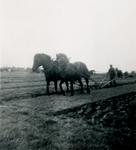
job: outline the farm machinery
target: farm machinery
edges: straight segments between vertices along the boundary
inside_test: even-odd
[[[95,89],[99,89],[104,88],[108,86],[109,86],[109,84],[115,79],[111,80],[106,80],[106,76],[107,77],[105,74],[104,78],[103,78],[99,81],[97,81],[97,80],[90,77],[89,82],[89,84],[90,88]],[[76,82],[73,83],[77,85],[80,86],[80,84]],[[84,81],[83,82],[84,84]]]
[[[106,81],[108,80],[104,80],[106,79],[104,78],[99,82],[91,78],[90,81],[91,79],[90,84],[90,88],[99,89],[103,88],[107,86],[109,86],[109,84],[115,79],[108,81],[110,80]],[[91,83],[91,81],[92,81],[92,82]]]

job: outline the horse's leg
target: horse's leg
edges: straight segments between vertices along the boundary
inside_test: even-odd
[[[64,82],[66,83],[67,91],[68,93],[69,91],[69,85],[68,81]]]
[[[83,84],[80,78],[78,81],[80,83],[81,89],[81,95],[83,92]]]
[[[49,94],[49,89],[50,81],[47,80],[47,93],[49,96],[50,92]]]
[[[85,78],[86,83],[87,87],[87,92],[89,95],[90,91],[89,82],[88,78]]]
[[[71,94],[72,97],[74,94],[73,81],[70,81]]]
[[[65,95],[65,91],[63,90],[62,85],[64,82],[65,81],[61,80],[59,86],[62,94]]]
[[[58,80],[54,81],[55,91],[57,94],[57,81]]]

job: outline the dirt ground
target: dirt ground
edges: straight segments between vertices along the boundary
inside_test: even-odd
[[[93,89],[90,94],[81,94],[77,91],[73,97],[69,96],[69,93],[65,96],[54,94],[50,96],[46,96],[43,91],[45,91],[44,83],[44,79],[42,75],[35,75],[35,78],[29,75],[24,73],[25,74],[18,74],[10,76],[8,75],[3,77],[1,81],[1,89],[0,96],[1,94],[0,105],[0,149],[5,150],[55,150],[70,150],[95,149],[109,149],[109,146],[105,144],[103,136],[103,131],[99,131],[94,130],[95,124],[89,124],[84,117],[79,117],[75,116],[76,109],[72,109],[75,108],[82,108],[83,105],[104,100],[113,97],[125,94],[127,93],[136,92],[136,84],[129,84],[118,86],[113,88],[97,89],[98,90]]]

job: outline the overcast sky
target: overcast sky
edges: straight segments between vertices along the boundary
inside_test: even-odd
[[[33,62],[33,56],[37,53],[44,53],[48,54],[52,57],[55,58],[56,53],[62,52],[67,54],[71,58],[71,62],[76,61],[81,61],[85,62],[90,69],[94,69],[98,71],[106,71],[111,63],[112,64],[121,69],[130,71],[132,70],[136,70],[136,1],[134,0],[0,0],[1,3],[0,8],[1,13],[0,22],[1,35],[0,36],[1,66],[18,66],[31,67]]]

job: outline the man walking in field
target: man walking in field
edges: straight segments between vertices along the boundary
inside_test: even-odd
[[[116,86],[116,75],[117,77],[116,71],[112,65],[110,65],[110,67],[108,71],[108,75],[110,79],[110,86]]]

